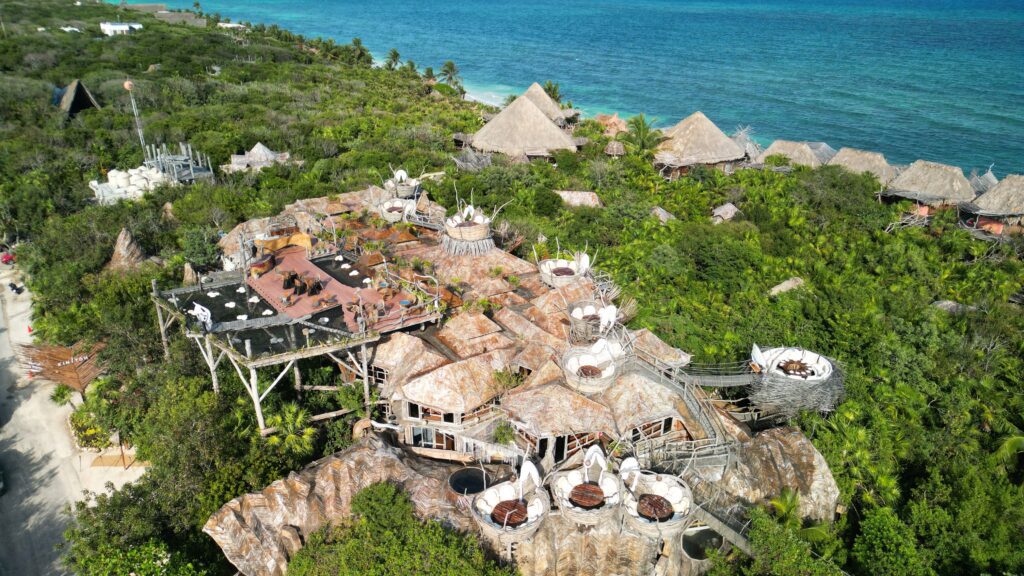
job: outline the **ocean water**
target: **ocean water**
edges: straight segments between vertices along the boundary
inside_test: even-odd
[[[921,158],[982,170],[994,163],[997,175],[1024,172],[1024,0],[606,0],[518,0],[512,3],[481,0],[246,0],[202,0],[202,10],[240,21],[274,23],[303,35],[330,37],[342,43],[359,36],[378,59],[393,47],[423,68],[454,59],[472,96],[495,103],[537,81],[558,81],[563,95],[588,115],[616,111],[625,116],[643,112],[664,127],[700,109],[727,132],[749,124],[761,142],[777,138],[826,141],[835,148],[850,146],[882,151],[891,162],[906,163]],[[170,0],[171,7],[191,8],[191,0]]]

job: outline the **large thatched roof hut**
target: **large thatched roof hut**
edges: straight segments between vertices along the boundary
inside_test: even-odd
[[[815,168],[819,167],[827,163],[836,155],[836,151],[824,142],[816,142],[777,140],[763,151],[756,161],[763,164],[767,158],[774,155],[781,155],[787,157],[792,164],[797,164]]]
[[[1005,221],[1011,224],[1021,224],[1024,219],[1024,175],[1009,175],[990,189],[973,200],[962,205],[963,209],[973,214],[995,218]]]
[[[876,176],[881,184],[886,184],[896,177],[897,173],[896,169],[888,163],[883,154],[876,152],[861,150],[843,146],[827,164],[840,166],[853,173],[859,174],[864,172],[868,172]]]
[[[745,151],[722,131],[699,110],[663,132],[667,139],[659,145],[655,163],[670,168],[683,168],[695,165],[714,165],[741,160],[745,157]]]
[[[531,99],[524,95],[512,102],[474,135],[471,143],[472,147],[480,151],[501,153],[511,156],[547,156],[557,150],[567,150],[576,151],[576,145],[571,136],[559,128]]]
[[[926,204],[934,206],[963,203],[974,199],[974,192],[962,170],[958,167],[922,160],[918,160],[896,177],[889,185],[886,195],[910,199]]]
[[[574,111],[563,110],[559,104],[546,92],[540,84],[535,82],[522,94],[536,105],[548,118],[560,126],[564,124],[568,119],[570,114],[574,114]]]

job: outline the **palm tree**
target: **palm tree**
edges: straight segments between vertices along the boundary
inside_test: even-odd
[[[425,70],[423,75],[426,80],[433,80],[435,79],[435,75],[434,71],[432,67],[427,67]]]
[[[313,438],[315,434],[314,428],[308,426],[308,413],[293,402],[283,405],[280,413],[268,418],[267,424],[276,430],[267,439],[268,444],[279,447],[284,453],[297,458],[307,456],[313,452]]]
[[[1016,462],[1016,458],[1019,454],[1024,453],[1024,431],[1009,420],[1004,419],[1000,419],[994,422],[994,427],[999,431],[1003,433],[999,446],[995,452],[994,457],[997,463],[1007,468],[1011,465]]]
[[[779,495],[769,501],[777,520],[784,525],[797,529],[800,525],[800,518],[799,511],[800,497],[799,492],[787,487],[783,489]]]
[[[795,531],[798,536],[809,542],[821,541],[829,535],[829,528],[827,524],[813,524],[804,528],[799,510],[800,504],[800,493],[786,486],[778,496],[769,500],[769,504],[773,510],[776,520],[781,524]]]
[[[643,114],[632,117],[628,120],[629,132],[622,134],[621,139],[630,151],[641,156],[647,156],[659,143],[665,139],[659,130],[653,128],[652,123],[647,120]]]
[[[363,44],[360,38],[356,37],[352,41],[353,57],[356,64],[372,63],[372,56],[367,48]]]
[[[412,60],[407,60],[401,68],[406,72],[412,74],[418,74],[417,68],[415,62]]]
[[[400,54],[396,48],[391,48],[388,53],[388,56],[384,67],[388,70],[395,70],[398,66],[400,62]]]
[[[550,98],[556,102],[561,103],[560,85],[551,81],[552,80],[546,80],[543,86],[543,89],[547,94]]]
[[[462,88],[461,79],[459,75],[460,71],[454,62],[448,59],[442,66],[440,74],[440,79],[445,83],[461,91]]]
[[[53,402],[59,406],[72,405],[73,407],[73,395],[74,391],[68,386],[64,384],[58,384],[51,393],[50,398]]]

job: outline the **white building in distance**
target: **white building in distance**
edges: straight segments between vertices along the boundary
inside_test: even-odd
[[[136,30],[140,30],[144,27],[141,23],[122,22],[102,22],[100,25],[101,31],[108,36],[112,36],[128,34]]]

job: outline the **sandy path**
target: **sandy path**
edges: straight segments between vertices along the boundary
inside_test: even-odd
[[[0,274],[2,321],[0,328],[0,468],[4,473],[6,492],[0,496],[0,576],[39,576],[64,573],[59,564],[59,551],[54,548],[63,541],[62,534],[67,521],[63,511],[66,505],[81,498],[83,490],[101,491],[107,480],[119,485],[139,477],[143,470],[135,467],[125,471],[118,467],[91,467],[96,454],[78,451],[72,443],[65,423],[70,407],[58,407],[48,399],[53,383],[27,379],[21,371],[14,354],[13,345],[28,343],[31,339],[28,328],[31,317],[31,295],[27,292],[17,295],[7,289],[7,283],[14,280],[15,272],[6,268]]]

